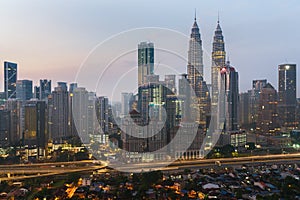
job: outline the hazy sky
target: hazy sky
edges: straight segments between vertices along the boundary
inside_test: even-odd
[[[107,1],[93,0],[86,1],[72,0],[67,1],[57,0],[32,1],[34,0],[20,1],[11,0],[0,2],[0,62],[2,63],[6,60],[18,63],[18,79],[32,79],[36,82],[41,78],[47,78],[52,80],[55,87],[57,81],[73,82],[81,64],[95,46],[111,36],[130,29],[145,27],[161,27],[175,30],[189,36],[194,16],[194,9],[197,8],[197,19],[201,34],[204,49],[207,53],[205,62],[205,75],[208,82],[210,82],[210,62],[209,58],[212,47],[211,43],[216,25],[218,10],[220,14],[220,19],[226,44],[226,51],[232,65],[239,71],[240,83],[240,91],[245,91],[251,88],[252,79],[266,79],[277,88],[278,82],[277,64],[287,62],[298,63],[297,78],[298,96],[300,96],[300,25],[298,13],[300,12],[300,1],[296,0],[283,1],[277,0],[262,1],[258,0],[230,0],[188,1],[154,0],[150,1],[132,0]],[[112,53],[115,48],[120,48],[122,42],[115,46],[111,45],[107,50],[107,54]],[[0,72],[0,88],[3,88],[3,70]],[[177,69],[183,73],[186,71],[186,65],[182,65]],[[136,57],[132,56],[131,64],[136,63]],[[93,86],[83,85],[93,90]],[[104,88],[102,94],[107,95]]]

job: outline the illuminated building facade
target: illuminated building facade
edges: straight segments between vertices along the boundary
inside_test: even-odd
[[[282,64],[278,66],[279,79],[278,82],[278,90],[279,102],[278,102],[280,117],[282,124],[280,125],[288,130],[291,130],[296,128],[296,124],[295,113],[297,103],[296,94],[296,64]]]

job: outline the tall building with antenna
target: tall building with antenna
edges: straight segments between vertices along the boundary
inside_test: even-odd
[[[213,116],[217,113],[217,109],[219,93],[219,87],[220,71],[225,65],[226,56],[225,47],[224,36],[223,38],[222,30],[220,24],[219,17],[218,15],[217,27],[214,34],[213,41],[212,56],[211,77],[211,83],[212,87],[211,92],[211,100],[212,116]]]
[[[194,22],[192,27],[190,36],[188,53],[187,76],[190,86],[193,90],[195,98],[196,98],[191,105],[191,113],[200,125],[204,128],[206,127],[207,117],[209,114],[210,102],[210,98],[208,89],[203,77],[204,76],[203,67],[204,69],[203,60],[203,53],[201,36],[197,22],[196,15],[196,11],[195,13]]]
[[[188,75],[188,79],[192,87],[195,91],[197,93],[196,85],[200,79],[200,77],[204,75],[203,72],[203,57],[202,42],[200,33],[198,25],[196,19],[196,14],[195,12],[194,24],[193,24],[190,36],[188,54],[188,64],[187,69]]]

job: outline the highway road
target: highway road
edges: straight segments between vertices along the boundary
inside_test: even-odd
[[[300,161],[300,153],[295,154],[283,154],[277,155],[255,156],[246,157],[230,158],[209,159],[193,160],[187,160],[177,161],[167,166],[168,162],[146,163],[141,163],[125,164],[121,166],[117,166],[109,165],[110,166],[117,170],[127,172],[136,172],[156,170],[161,170],[166,171],[182,169],[191,168],[207,168],[214,167],[221,164],[223,166],[236,166],[245,164],[250,165],[257,165],[265,163],[280,163],[295,162]]]
[[[92,160],[83,160],[85,161],[67,162],[60,162],[46,163],[24,164],[4,165],[0,165],[0,175],[3,177],[0,177],[0,181],[12,181],[25,179],[43,177],[77,172],[81,172],[94,171],[106,168],[108,163],[103,161],[101,165],[97,164]]]
[[[49,176],[63,174],[78,172],[89,171],[94,171],[102,169],[110,170],[111,168],[115,170],[127,172],[137,172],[157,170],[169,171],[176,170],[199,168],[209,168],[219,166],[219,165],[228,167],[233,166],[239,166],[244,164],[251,165],[259,165],[265,163],[273,164],[274,163],[300,163],[300,153],[295,154],[268,155],[264,156],[256,156],[233,158],[207,159],[191,160],[187,160],[177,161],[169,165],[168,166],[169,162],[141,163],[123,164],[110,164],[106,162],[102,161],[101,162],[102,165],[96,164],[95,161],[90,160],[88,161],[66,162],[52,163],[44,163],[16,165],[0,165],[0,181],[15,180],[19,180],[23,179]]]
[[[73,173],[78,172],[82,172],[93,171],[103,169],[107,167],[105,166],[93,166],[89,167],[73,169],[63,169],[59,171],[52,172],[46,173],[43,174],[39,173],[32,175],[24,175],[16,176],[4,177],[0,178],[0,183],[3,181],[13,181],[26,179],[35,178],[51,176],[63,174]]]
[[[32,167],[36,167],[41,166],[39,167],[46,166],[58,166],[65,165],[63,166],[72,165],[78,165],[82,164],[82,165],[86,164],[90,164],[96,162],[93,160],[85,160],[81,161],[76,161],[60,162],[56,162],[40,163],[36,163],[20,164],[3,165],[0,165],[0,171],[3,168],[8,168],[23,167],[21,168],[26,167],[30,168]]]

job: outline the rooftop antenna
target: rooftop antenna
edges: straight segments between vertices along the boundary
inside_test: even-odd
[[[196,7],[195,9],[194,19],[196,22]]]
[[[217,23],[221,22],[219,20],[220,15],[219,17],[219,10],[218,13],[218,19]]]

